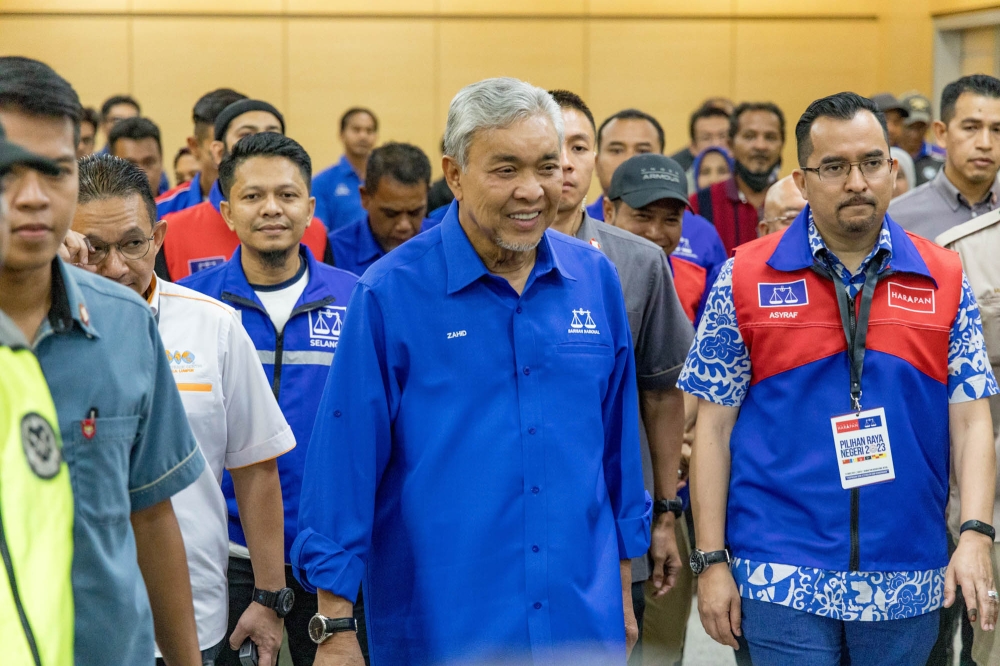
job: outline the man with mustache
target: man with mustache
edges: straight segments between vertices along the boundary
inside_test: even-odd
[[[988,75],[978,74],[961,78],[947,85],[941,95],[941,121],[934,121],[934,131],[938,141],[946,147],[945,165],[932,180],[893,200],[889,209],[890,215],[904,228],[931,240],[953,227],[997,208],[1000,194],[996,176],[1000,167],[1000,80]]]
[[[714,224],[730,257],[736,247],[757,237],[758,211],[762,208],[768,187],[775,181],[775,170],[779,167],[785,139],[785,118],[780,108],[769,102],[745,102],[736,107],[731,117],[729,134],[735,163],[735,172],[732,178],[698,191],[691,201],[692,210]]]
[[[886,215],[895,177],[884,116],[873,101],[847,91],[812,102],[796,125],[799,167],[792,174],[808,205],[787,230],[745,244],[724,266],[710,294],[696,339],[678,385],[699,398],[697,441],[691,462],[692,496],[698,546],[690,561],[699,575],[698,600],[702,623],[713,639],[736,648],[739,664],[813,665],[838,663],[924,666],[936,638],[941,606],[953,606],[960,585],[972,620],[992,632],[999,608],[991,567],[995,459],[988,397],[1000,392],[986,354],[978,305],[956,254],[906,232]],[[961,501],[961,536],[950,558],[945,521],[950,466],[956,473]]]

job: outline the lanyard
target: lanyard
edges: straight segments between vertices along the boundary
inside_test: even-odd
[[[865,279],[856,318],[854,314],[854,301],[848,295],[846,286],[825,266],[818,262],[814,264],[818,271],[833,280],[850,359],[850,392],[852,409],[860,414],[862,390],[861,382],[866,346],[869,319],[874,293],[878,280],[878,272],[881,263],[882,251],[878,251],[871,259],[865,273]]]

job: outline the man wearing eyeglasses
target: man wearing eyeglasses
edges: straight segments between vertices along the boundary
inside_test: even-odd
[[[700,399],[697,438],[691,465],[692,497],[699,549],[692,554],[691,566],[700,576],[698,602],[703,625],[715,640],[734,647],[740,664],[925,664],[937,634],[940,607],[953,605],[959,585],[969,603],[969,615],[987,632],[995,627],[998,605],[990,563],[995,458],[987,397],[1000,392],[985,352],[978,306],[956,255],[904,231],[885,214],[892,195],[896,167],[889,153],[885,118],[873,101],[850,92],[813,101],[796,125],[799,165],[793,179],[809,204],[785,232],[748,242],[725,264],[709,296],[701,326],[677,385]],[[956,470],[962,503],[962,535],[949,560],[945,522],[950,460]]]
[[[758,224],[758,237],[781,231],[789,227],[794,220],[805,207],[807,203],[802,197],[793,177],[789,175],[776,182],[768,191],[763,207],[764,217]]]
[[[127,161],[102,153],[79,161],[80,187],[72,228],[89,246],[87,261],[101,275],[135,291],[150,304],[191,427],[208,465],[198,479],[172,499],[186,549],[202,662],[214,662],[222,649],[227,627],[228,594],[227,587],[228,543],[226,506],[220,484],[224,468],[230,470],[242,516],[258,590],[271,594],[285,588],[283,552],[283,505],[276,458],[294,447],[296,441],[273,395],[254,346],[233,308],[204,295],[155,277],[153,264],[166,230],[166,221],[155,222],[156,205],[142,170]],[[238,645],[248,636],[257,645],[262,666],[274,663],[282,638],[283,610],[252,602],[242,615],[234,639]]]

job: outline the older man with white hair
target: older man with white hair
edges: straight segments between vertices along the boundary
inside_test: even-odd
[[[319,590],[319,611],[310,627],[318,648],[316,665],[360,666],[363,662],[353,635],[352,604],[362,581],[371,657],[374,664],[525,663],[623,664],[636,637],[629,560],[648,550],[651,504],[642,487],[635,370],[626,309],[615,268],[598,249],[548,229],[555,219],[561,192],[562,112],[546,91],[511,78],[485,80],[462,89],[451,102],[445,137],[444,174],[456,200],[440,225],[390,253],[366,271],[352,297],[308,452],[293,563],[302,586]]]

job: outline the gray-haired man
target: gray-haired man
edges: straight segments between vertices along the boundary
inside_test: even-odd
[[[560,160],[563,123],[559,108],[545,91],[515,79],[490,79],[463,88],[451,103],[445,138],[444,174],[457,199],[439,226],[403,244],[368,270],[353,293],[307,455],[292,562],[305,589],[319,589],[319,612],[310,628],[319,644],[316,665],[360,666],[362,657],[350,632],[352,604],[361,581],[373,664],[526,663],[622,664],[637,635],[632,607],[630,559],[648,551],[651,505],[644,492],[638,436],[638,395],[628,318],[616,269],[598,249],[547,229],[555,219],[562,188]]]

